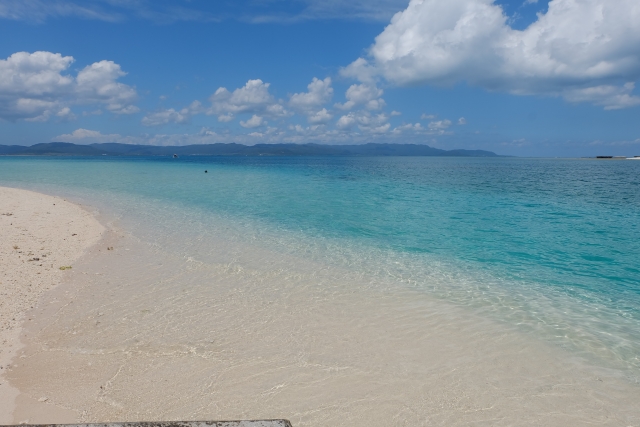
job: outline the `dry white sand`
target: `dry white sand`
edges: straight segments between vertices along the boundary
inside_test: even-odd
[[[418,292],[368,289],[363,279],[332,269],[325,272],[303,258],[292,257],[271,263],[271,255],[250,247],[242,248],[256,264],[210,259],[203,263],[110,229],[79,261],[73,262],[89,244],[98,240],[102,229],[83,209],[66,204],[67,210],[52,222],[47,204],[59,199],[13,190],[3,190],[16,201],[0,210],[14,214],[1,220],[3,238],[2,269],[17,271],[7,278],[16,281],[9,301],[26,301],[29,285],[49,276],[39,292],[65,279],[35,306],[36,296],[16,310],[16,319],[32,306],[21,332],[26,345],[19,349],[6,377],[20,391],[10,422],[40,423],[262,418],[289,418],[295,426],[544,426],[640,426],[640,388],[609,371],[598,368],[520,332]],[[35,264],[14,253],[14,243],[30,258],[47,253],[48,264]],[[60,273],[58,265],[74,265],[74,270]],[[10,219],[24,217],[20,228]],[[32,200],[42,200],[42,210]]]
[[[30,320],[24,316],[30,310],[36,306],[45,292],[59,284],[64,276],[70,274],[72,270],[61,270],[60,267],[73,267],[73,263],[83,254],[85,250],[96,243],[105,229],[91,214],[79,206],[59,198],[19,189],[0,187],[0,424],[12,423],[12,413],[17,390],[12,388],[3,375],[21,345],[19,337],[22,323]]]

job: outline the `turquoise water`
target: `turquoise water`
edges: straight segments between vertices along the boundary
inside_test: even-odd
[[[637,379],[640,363],[640,162],[561,159],[471,158],[179,158],[4,158],[0,158],[0,184],[37,190],[88,200],[102,209],[112,210],[141,235],[171,236],[164,240],[189,256],[204,257],[214,252],[206,247],[206,236],[224,234],[229,238],[270,247],[275,252],[292,253],[370,276],[372,286],[408,286],[481,312],[612,367],[624,369]]]

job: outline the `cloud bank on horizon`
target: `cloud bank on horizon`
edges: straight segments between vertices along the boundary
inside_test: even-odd
[[[0,0],[0,18],[36,22],[71,17],[117,23],[133,17],[165,24],[178,21],[218,22],[229,18],[249,22],[297,22],[307,20],[350,18],[371,21],[391,20],[366,51],[334,75],[309,76],[307,88],[277,98],[270,83],[256,76],[237,88],[221,87],[181,105],[151,109],[139,107],[140,89],[122,82],[127,73],[115,62],[105,58],[72,71],[73,57],[47,51],[17,52],[0,61],[0,119],[9,122],[80,121],[84,117],[103,114],[136,117],[143,132],[135,136],[101,132],[80,127],[72,132],[60,134],[51,139],[80,143],[115,142],[158,144],[176,144],[226,142],[304,142],[353,143],[377,140],[429,141],[433,136],[452,135],[469,124],[461,113],[452,118],[423,113],[419,121],[400,122],[402,106],[387,105],[384,92],[412,86],[454,87],[461,84],[516,96],[559,97],[570,105],[593,105],[605,110],[624,110],[640,105],[635,85],[640,77],[640,3],[636,0],[550,0],[546,10],[524,29],[514,29],[503,5],[491,0],[389,0],[341,2],[333,0],[281,0],[296,7],[264,11],[259,9],[248,12],[209,10],[202,0],[189,1],[37,0]],[[197,120],[211,120],[197,132],[177,134],[152,133],[163,126],[188,125]],[[335,81],[347,81],[347,88],[336,96]],[[521,7],[538,1],[526,0]]]

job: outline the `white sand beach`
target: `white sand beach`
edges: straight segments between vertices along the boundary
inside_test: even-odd
[[[165,252],[162,247],[141,241],[126,232],[103,228],[85,209],[56,198],[22,190],[2,189],[0,213],[1,234],[3,367],[11,364],[2,380],[2,422],[25,423],[287,418],[296,426],[405,426],[438,425],[625,426],[640,425],[640,388],[612,372],[592,366],[580,358],[468,311],[410,290],[393,292],[365,288],[360,277],[325,272],[301,257],[274,261],[267,252],[254,251],[250,256],[256,263],[203,262]],[[60,271],[59,266],[73,266],[72,270]]]
[[[13,422],[12,415],[17,390],[11,387],[4,375],[10,363],[22,345],[20,341],[21,324],[30,320],[25,314],[35,307],[44,293],[57,286],[72,270],[61,270],[60,267],[73,267],[73,263],[101,238],[104,228],[91,214],[77,205],[58,198],[24,190],[0,187],[0,291],[0,425]]]

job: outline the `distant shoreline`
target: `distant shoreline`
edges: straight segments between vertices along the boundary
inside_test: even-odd
[[[8,145],[0,145],[0,155],[11,156],[45,156],[68,155],[93,156],[219,156],[313,156],[360,157],[365,156],[372,157],[402,156],[503,157],[493,152],[482,150],[466,150],[462,149],[446,150],[431,147],[427,145],[409,144],[384,144],[340,145],[303,144],[258,144],[251,146],[233,143],[224,143],[180,146],[157,146],[110,143],[83,145],[61,142],[40,143],[30,146]]]

